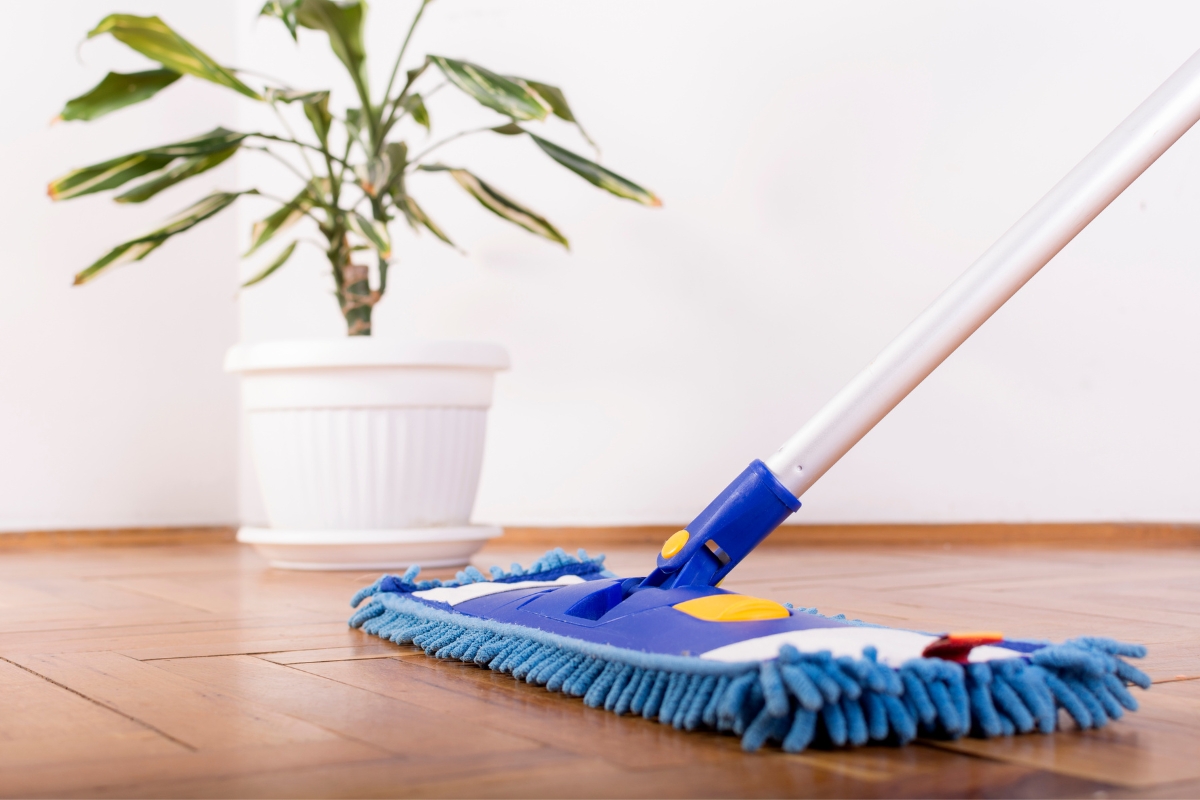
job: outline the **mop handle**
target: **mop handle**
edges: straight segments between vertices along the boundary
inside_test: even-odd
[[[693,520],[664,543],[655,568],[636,588],[671,588],[715,586],[800,505],[799,497],[1025,283],[1200,118],[1200,55],[1198,51],[949,287],[873,361],[765,462],[756,460]]]
[[[1191,57],[909,325],[877,357],[764,463],[783,485],[798,498],[1091,221],[1200,118],[1200,50]]]

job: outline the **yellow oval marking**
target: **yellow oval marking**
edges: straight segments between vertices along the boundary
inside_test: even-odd
[[[687,543],[690,537],[690,533],[685,529],[676,532],[667,539],[661,550],[662,557],[668,559],[679,553]]]
[[[699,619],[709,621],[750,621],[789,617],[789,611],[782,605],[770,600],[734,594],[722,594],[698,598],[678,603],[672,607]]]

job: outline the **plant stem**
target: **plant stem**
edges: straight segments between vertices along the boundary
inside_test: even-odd
[[[296,242],[307,244],[315,247],[323,253],[327,253],[328,249],[328,245],[317,240],[303,237],[297,237]]]
[[[345,126],[347,131],[347,146],[345,150],[345,158],[348,159],[353,144],[357,143],[363,151],[364,155],[368,158],[370,157],[370,152],[366,144],[361,139],[359,130],[354,130],[352,134],[349,126]]]
[[[306,186],[313,186],[313,178],[305,176],[288,161],[278,154],[266,147],[251,146],[247,146],[246,149],[252,150],[265,153],[273,158],[283,165],[303,181]],[[324,198],[320,198],[318,194],[314,192],[315,195],[322,200],[322,204],[328,212],[331,207],[327,204],[323,202]]]
[[[330,170],[331,192],[334,198],[334,202],[337,203],[340,196],[342,184],[342,178],[346,169],[350,169],[348,165],[348,161],[353,145],[358,137],[350,135],[350,129],[346,126],[342,126],[346,128],[347,137],[342,159],[338,159],[330,154],[330,159],[338,161],[343,165],[343,169],[335,176],[332,169],[332,164],[327,162]],[[353,171],[351,168],[351,174],[353,177]]]
[[[397,56],[381,101],[380,108],[382,109],[387,103],[397,75],[408,46],[414,31],[424,11],[430,0],[423,0],[413,19]]]
[[[349,169],[347,161],[353,141],[348,136],[344,158],[339,159],[326,149],[322,151],[329,172],[331,200],[327,213],[330,218],[327,225],[321,228],[329,243],[329,248],[325,251],[333,273],[339,307],[347,324],[347,333],[351,336],[368,336],[373,331],[371,318],[374,304],[378,302],[379,293],[371,291],[368,268],[352,262],[353,254],[348,239],[344,211],[341,206],[342,174],[334,168],[334,161]]]
[[[276,102],[271,102],[270,104],[274,113],[291,139],[299,141],[294,131],[283,115]],[[315,177],[316,172],[308,158],[306,149],[302,147],[299,151],[311,176]]]
[[[265,153],[287,168],[291,172],[303,181],[306,185],[311,182],[312,176],[306,176],[297,168],[284,158],[267,147],[263,146],[255,146],[251,145],[244,148],[245,149]]]
[[[324,151],[320,148],[295,139],[257,132],[254,132],[247,135],[257,138],[260,138],[278,142],[291,144],[311,151],[324,153]],[[354,167],[346,161],[330,154],[331,158],[350,170]]]
[[[365,79],[357,70],[348,69],[361,103],[363,116],[368,125],[368,131],[373,150],[378,146],[380,126],[381,121],[374,113]]]
[[[423,97],[427,99],[431,97],[451,82],[448,80],[444,80],[443,82],[437,85],[432,89],[425,93],[424,93]]]
[[[231,66],[229,69],[236,74],[243,74],[274,82],[277,88],[289,91],[295,89],[286,82],[269,74],[253,70]]]
[[[268,193],[259,191],[259,196],[278,203],[282,206],[290,205],[290,201]],[[310,212],[301,208],[297,208],[303,215],[308,217],[316,223],[319,227],[323,224],[321,220]],[[323,244],[321,249],[324,249]]]
[[[384,136],[399,122],[409,113],[408,109],[401,110],[399,114],[395,113],[402,107],[400,105],[407,96],[407,86],[405,92],[401,95],[393,105],[391,113],[383,128]],[[423,94],[423,99],[427,100],[450,83],[446,80],[439,84],[429,91]]]
[[[379,285],[378,290],[374,293],[376,302],[381,299],[386,290],[388,273],[390,261],[384,257],[382,253],[378,253],[378,261]],[[386,226],[389,220],[382,197],[371,197],[372,213],[375,220]]]
[[[421,159],[442,146],[460,138],[477,133],[491,130],[493,126],[479,128],[462,131],[448,137],[432,145],[409,161],[409,167],[405,169],[407,171],[415,167]]]

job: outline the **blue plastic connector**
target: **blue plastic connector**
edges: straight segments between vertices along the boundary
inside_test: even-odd
[[[700,513],[686,528],[688,538],[682,549],[669,557],[659,555],[656,569],[641,583],[643,587],[715,586],[763,540],[789,516],[801,507],[800,501],[784,486],[761,460],[755,460]]]

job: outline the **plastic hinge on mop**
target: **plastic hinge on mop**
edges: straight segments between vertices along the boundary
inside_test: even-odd
[[[800,508],[801,503],[776,477],[761,460],[755,460],[690,523],[667,540],[659,554],[656,568],[637,588],[657,587],[666,589],[687,586],[715,586],[786,518]]]

